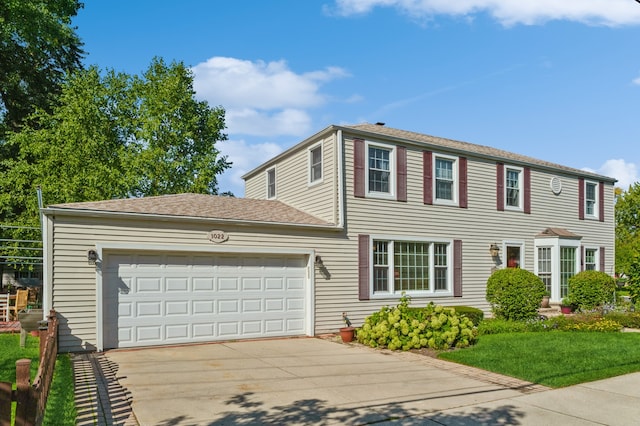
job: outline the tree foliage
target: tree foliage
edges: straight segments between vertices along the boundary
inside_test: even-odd
[[[83,52],[81,48],[82,44],[71,24],[71,20],[83,5],[77,0],[1,0],[0,5],[0,117],[5,130],[18,130],[29,115],[37,108],[49,110],[67,73],[80,69]],[[4,133],[0,128],[0,136]]]
[[[568,279],[568,289],[571,300],[580,310],[585,311],[591,310],[613,301],[616,285],[614,279],[604,271],[584,270],[573,276]]]
[[[216,194],[218,189],[216,176],[231,165],[216,149],[216,141],[225,140],[224,108],[209,107],[207,103],[194,99],[193,74],[181,63],[166,64],[161,59],[154,59],[144,75],[135,76],[109,71],[102,75],[95,67],[77,72],[63,85],[59,101],[51,113],[39,110],[32,118],[38,126],[26,126],[18,133],[10,133],[6,143],[18,154],[13,158],[0,159],[0,221],[24,224],[38,224],[36,188],[41,186],[46,204],[189,192]]]
[[[640,255],[640,183],[633,183],[628,190],[621,193],[617,200],[615,207],[616,237],[616,272],[621,273],[628,273],[636,257]]]

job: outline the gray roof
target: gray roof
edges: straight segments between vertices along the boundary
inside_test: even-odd
[[[355,125],[331,125],[306,139],[246,173],[242,178],[246,179],[270,166],[291,153],[309,144],[317,142],[317,137],[322,137],[329,133],[341,130],[357,137],[376,137],[395,140],[400,143],[422,146],[426,148],[444,150],[463,155],[474,155],[496,161],[509,162],[515,165],[532,166],[558,173],[562,172],[609,182],[617,182],[614,178],[546,161],[487,146],[438,137],[389,127],[384,125],[364,123]]]
[[[107,200],[103,201],[70,203],[51,205],[46,209],[65,210],[77,212],[109,212],[114,213],[182,217],[248,222],[260,222],[284,224],[331,226],[331,224],[307,213],[301,211],[276,200],[262,200],[200,194],[187,193],[183,194],[136,198]]]
[[[479,156],[492,158],[538,166],[542,168],[553,169],[583,176],[591,176],[599,179],[613,182],[616,179],[610,177],[542,160],[487,146],[475,144],[422,134],[414,132],[387,127],[383,125],[364,123],[366,124],[351,125],[341,126],[344,128],[399,139],[410,142],[416,142],[430,146],[443,148],[458,152],[463,152],[475,154]]]

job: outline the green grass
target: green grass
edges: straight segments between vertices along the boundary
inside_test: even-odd
[[[542,332],[510,333],[483,335],[475,346],[450,352],[441,353],[438,357],[551,387],[562,387],[640,371],[640,333],[563,332],[562,331]]]
[[[11,382],[15,384],[16,378],[15,370],[16,368],[16,361],[24,358],[33,360],[30,367],[31,373],[31,381],[37,373],[39,358],[39,338],[27,335],[25,348],[20,347],[20,334],[8,334],[4,333],[0,335],[0,381],[5,382]]]
[[[75,425],[76,414],[74,398],[74,386],[73,373],[70,359],[68,354],[58,356],[46,411],[44,424],[67,425]],[[39,361],[39,338],[28,335],[24,349],[20,347],[20,334],[0,334],[0,381],[14,383],[14,390],[16,381],[15,368],[15,362],[20,359],[27,358],[32,360],[30,368],[32,383],[37,373]],[[15,402],[12,406],[13,415],[15,415]]]
[[[57,357],[54,375],[52,385],[47,402],[43,424],[59,425],[63,426],[76,424],[76,410],[74,396],[74,381],[71,360],[68,354],[62,354]]]

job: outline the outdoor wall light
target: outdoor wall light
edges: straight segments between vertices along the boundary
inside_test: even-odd
[[[91,249],[87,251],[87,256],[88,264],[91,265],[95,265],[98,258],[98,254],[96,250]]]
[[[489,251],[491,256],[495,258],[496,257],[499,255],[500,250],[499,246],[495,243],[491,243]]]
[[[320,267],[323,266],[323,261],[321,257],[322,256],[316,255],[315,258],[315,265]]]

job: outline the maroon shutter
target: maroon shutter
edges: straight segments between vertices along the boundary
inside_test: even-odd
[[[599,267],[601,272],[605,272],[605,247],[603,246],[602,245],[599,249]]]
[[[398,146],[397,149],[397,166],[396,175],[397,181],[397,201],[407,202],[407,156],[406,147]]]
[[[460,157],[459,160],[459,208],[468,208],[467,183],[467,157]]]
[[[365,145],[364,140],[358,139],[354,139],[354,197],[365,197]]]
[[[454,297],[462,297],[462,240],[454,240],[453,251],[453,289]]]
[[[497,211],[504,211],[504,163],[496,163],[496,193]]]
[[[524,170],[524,214],[531,214],[531,171],[529,167],[525,167]]]
[[[579,205],[578,208],[579,216],[579,220],[584,220],[585,208],[585,196],[584,179],[579,177],[578,182],[579,187],[578,190]]]
[[[604,189],[604,182],[600,182],[599,185],[599,199],[598,197],[599,205],[599,221],[603,223],[605,219],[604,214],[605,211],[604,206],[604,197],[605,193]]]
[[[358,236],[358,282],[359,300],[369,300],[370,296],[369,285],[369,235],[362,234]]]
[[[584,245],[581,245],[580,250],[580,254],[581,258],[580,263],[580,270],[583,271],[585,270],[586,261],[585,256],[586,252],[585,247]]]
[[[433,168],[432,163],[432,152],[428,151],[423,151],[423,203],[429,205],[433,204],[433,181],[432,172]]]

